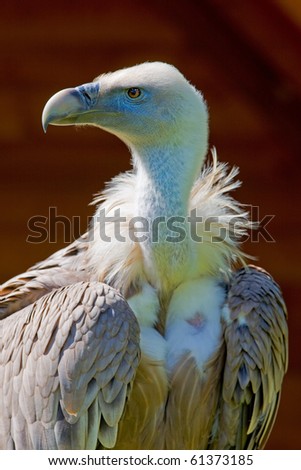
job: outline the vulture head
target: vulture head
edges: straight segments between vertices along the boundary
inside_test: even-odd
[[[88,124],[97,126],[117,136],[129,146],[134,154],[143,155],[148,149],[169,148],[175,154],[175,150],[180,150],[183,155],[194,157],[198,167],[202,162],[207,150],[208,140],[207,108],[201,93],[195,89],[175,67],[165,63],[157,62],[149,62],[101,75],[92,82],[72,88],[65,89],[55,94],[47,103],[44,109],[42,119],[43,127],[46,132],[47,125],[75,125]]]

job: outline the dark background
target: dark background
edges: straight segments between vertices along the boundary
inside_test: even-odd
[[[290,368],[283,387],[283,395],[277,422],[268,445],[272,449],[301,449],[301,376],[300,359],[301,323],[298,298],[300,290],[300,164],[301,72],[300,68],[301,46],[301,3],[294,0],[207,0],[163,1],[97,0],[81,1],[53,0],[49,2],[2,0],[0,18],[0,137],[1,179],[0,282],[8,279],[64,245],[64,240],[85,230],[88,217],[94,210],[88,206],[93,194],[102,188],[104,182],[130,166],[128,149],[113,136],[92,128],[50,128],[45,137],[40,122],[42,109],[49,97],[58,90],[90,81],[98,74],[145,61],[159,60],[173,63],[204,93],[210,109],[210,144],[217,147],[220,160],[236,164],[241,168],[240,176],[244,184],[235,196],[244,203],[259,206],[259,218],[269,215],[275,216],[267,227],[275,242],[270,244],[261,237],[258,242],[248,243],[243,247],[258,258],[258,264],[271,272],[282,288],[289,311],[290,341]],[[35,215],[48,216],[49,207],[57,207],[57,214],[73,219],[73,228],[64,231],[63,224],[58,224],[57,243],[28,244],[25,238],[30,234],[26,222]]]

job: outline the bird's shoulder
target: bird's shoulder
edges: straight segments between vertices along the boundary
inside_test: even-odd
[[[44,260],[36,264],[23,273],[15,276],[4,283],[0,287],[0,320],[23,308],[39,299],[39,298],[57,288],[81,281],[93,280],[91,273],[85,269],[86,260],[86,255],[88,248],[88,234],[86,234],[66,247],[56,252]]]

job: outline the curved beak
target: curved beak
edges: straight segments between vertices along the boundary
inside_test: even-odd
[[[56,125],[72,125],[78,123],[84,123],[82,115],[91,111],[97,102],[99,94],[99,83],[93,82],[73,88],[68,88],[58,92],[49,99],[44,108],[42,115],[42,125],[45,133],[49,124]]]

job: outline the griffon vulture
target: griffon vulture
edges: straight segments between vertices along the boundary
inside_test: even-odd
[[[93,222],[83,237],[2,285],[0,311],[0,448],[8,449],[256,449],[264,446],[273,425],[279,401],[282,381],[287,367],[287,329],[285,305],[279,288],[269,274],[260,268],[247,265],[238,242],[251,227],[246,210],[228,194],[240,184],[235,179],[237,171],[217,162],[214,150],[211,164],[204,163],[208,146],[208,113],[203,97],[174,66],[154,61],[99,76],[93,82],[60,91],[47,102],[42,116],[44,131],[48,125],[94,125],[117,136],[130,148],[133,170],[114,178],[96,200],[97,208]]]

